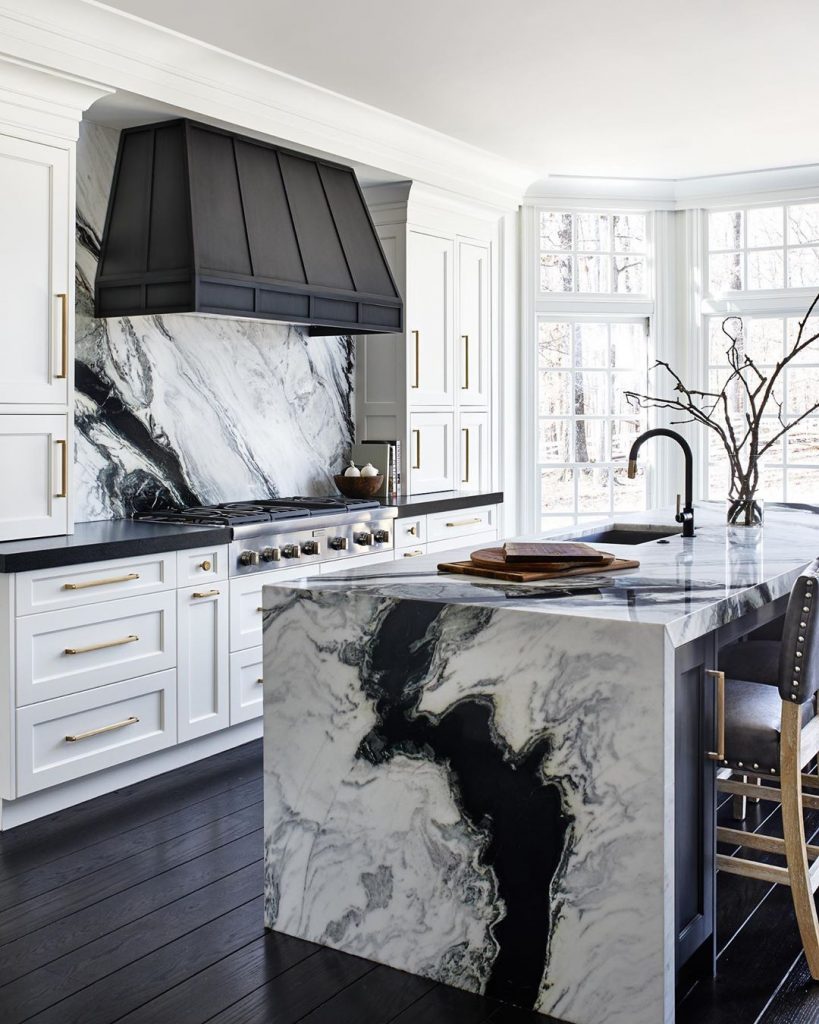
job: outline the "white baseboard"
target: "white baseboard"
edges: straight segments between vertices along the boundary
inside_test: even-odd
[[[193,762],[261,737],[262,733],[262,719],[258,718],[232,727],[99,772],[92,775],[13,800],[0,800],[0,832],[33,820]]]

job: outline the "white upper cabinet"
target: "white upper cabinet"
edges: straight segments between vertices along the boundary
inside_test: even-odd
[[[488,404],[488,387],[490,352],[490,289],[491,285],[490,262],[490,247],[485,244],[458,240],[458,317],[455,359],[458,388],[458,400],[461,405],[484,406]]]
[[[70,209],[69,150],[0,135],[0,220],[2,236],[0,255],[0,405],[67,405],[72,351],[73,300],[70,234],[73,224],[73,213]]]
[[[68,498],[71,468],[67,416],[63,414],[49,415],[0,415],[0,540],[14,540],[27,537],[49,536],[66,533],[68,524]]]
[[[452,239],[412,230],[408,239],[408,273],[406,310],[407,346],[407,376],[409,400],[413,406],[449,406],[453,400],[453,344],[454,244]]]

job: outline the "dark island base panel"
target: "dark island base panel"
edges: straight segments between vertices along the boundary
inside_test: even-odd
[[[0,572],[11,573],[187,549],[216,544],[229,544],[232,534],[228,527],[190,526],[136,522],[126,519],[79,523],[73,534],[66,536],[45,537],[0,543]]]
[[[446,491],[423,494],[407,495],[379,499],[384,507],[393,507],[398,509],[398,518],[430,514],[503,503],[504,497],[503,492],[469,493],[453,491]]]

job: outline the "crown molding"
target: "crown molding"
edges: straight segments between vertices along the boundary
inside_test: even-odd
[[[592,208],[601,204],[622,209],[678,210],[719,207],[727,205],[787,201],[795,197],[819,196],[819,164],[776,168],[729,174],[676,179],[628,179],[556,175],[536,182],[527,190],[524,200],[525,206],[539,206],[556,203],[568,209]]]
[[[65,75],[21,60],[13,59],[0,55],[0,123],[5,131],[21,130],[27,133],[34,131],[47,139],[58,139],[72,143],[76,141],[83,112],[101,97],[110,94],[111,90],[95,82],[69,75]]]
[[[383,169],[387,172],[442,188],[503,210],[516,208],[535,173],[506,159],[384,111],[89,0],[0,0],[0,54],[26,61],[164,103],[197,118],[214,120],[264,135],[275,141]]]

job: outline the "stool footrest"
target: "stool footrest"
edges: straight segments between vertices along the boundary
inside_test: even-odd
[[[790,878],[787,868],[748,860],[743,858],[729,856],[718,854],[716,858],[718,870],[733,874],[749,877],[768,882],[790,886]]]

